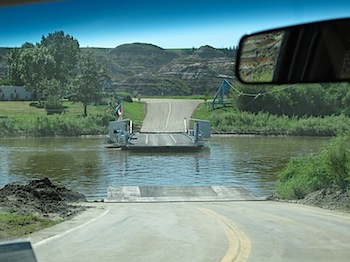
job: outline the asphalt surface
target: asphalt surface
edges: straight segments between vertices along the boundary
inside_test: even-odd
[[[196,144],[194,144],[191,138],[184,134],[185,130],[189,128],[189,121],[194,111],[202,101],[200,100],[189,100],[167,99],[145,99],[143,100],[146,104],[146,114],[140,133],[136,133],[131,141],[132,145],[129,145],[129,149],[134,150],[165,150],[163,149],[172,150],[195,150],[199,149]]]
[[[264,201],[231,201],[229,202],[132,203],[88,203],[92,208],[71,220],[29,236],[38,261],[189,261],[349,261],[350,253],[350,215],[337,213],[317,208],[293,204]]]
[[[142,125],[141,132],[184,132],[185,128],[184,123],[184,118],[189,119],[192,115],[194,111],[203,100],[190,100],[168,99],[143,99],[142,101],[146,102],[147,108],[146,115]]]

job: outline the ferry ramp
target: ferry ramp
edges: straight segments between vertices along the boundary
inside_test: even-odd
[[[107,198],[103,201],[108,202],[120,203],[127,202],[144,203],[151,202],[196,202],[229,201],[252,201],[263,200],[257,197],[246,187],[230,186],[124,186],[122,187],[109,187],[107,190]]]

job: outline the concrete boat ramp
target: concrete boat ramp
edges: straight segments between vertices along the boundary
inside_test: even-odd
[[[132,202],[138,203],[157,202],[196,202],[219,201],[241,201],[246,200],[253,201],[262,199],[257,197],[248,189],[244,187],[230,186],[125,186],[121,187],[109,187],[107,191],[107,197],[104,202],[113,202],[117,203]]]

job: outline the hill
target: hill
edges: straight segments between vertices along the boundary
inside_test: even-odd
[[[216,90],[220,85],[223,79],[218,75],[228,75],[232,76],[234,71],[234,64],[235,50],[229,49],[218,49],[208,46],[203,46],[197,49],[164,49],[155,45],[143,43],[132,43],[118,46],[115,48],[89,48],[100,64],[107,69],[110,74],[112,82],[112,88],[119,92],[128,92],[134,94],[139,93],[144,96],[149,95],[195,95],[214,94]],[[5,58],[10,49],[1,48],[0,53],[0,78],[5,79],[8,66]],[[86,48],[81,48],[82,52],[86,51]]]

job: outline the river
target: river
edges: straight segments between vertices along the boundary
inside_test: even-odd
[[[276,181],[277,173],[283,168],[290,158],[318,151],[321,145],[328,138],[278,137],[241,137],[218,136],[211,138],[201,151],[193,153],[137,153],[106,148],[103,138],[51,138],[5,139],[0,140],[0,187],[12,182],[19,183],[26,183],[31,180],[47,177],[56,184],[83,193],[90,200],[99,200],[105,198],[108,187],[121,186],[167,185],[186,186],[204,186],[219,185],[244,186],[250,189],[256,196],[265,196],[273,193]]]

